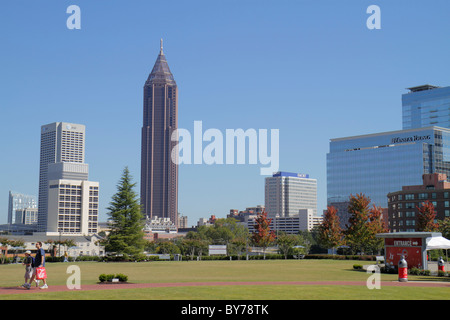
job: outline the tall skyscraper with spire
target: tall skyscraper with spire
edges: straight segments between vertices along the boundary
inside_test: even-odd
[[[178,125],[178,92],[176,83],[167,63],[163,50],[163,44],[161,39],[160,51],[153,68],[144,86],[143,99],[143,120],[141,154],[141,191],[140,196],[143,213],[148,219],[157,216],[163,218],[168,218],[177,225],[178,207],[178,165],[172,162],[171,153],[173,148],[177,146],[178,142],[171,139],[172,134]]]

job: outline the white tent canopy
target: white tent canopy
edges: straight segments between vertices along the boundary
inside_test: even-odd
[[[426,239],[426,250],[441,249],[450,249],[450,240],[447,239],[441,236],[437,236],[439,237],[431,237]]]

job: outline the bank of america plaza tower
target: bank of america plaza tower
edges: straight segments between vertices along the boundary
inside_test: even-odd
[[[176,148],[178,141],[171,141],[172,134],[178,125],[178,92],[177,85],[167,63],[163,50],[162,39],[160,52],[144,86],[143,99],[143,119],[141,153],[141,189],[140,196],[143,213],[149,219],[156,216],[160,218],[169,218],[177,226],[178,208],[178,165],[171,160],[172,149]]]

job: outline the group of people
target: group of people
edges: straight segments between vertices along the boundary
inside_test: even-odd
[[[31,255],[31,251],[25,251],[25,257],[23,261],[23,265],[25,265],[25,273],[24,277],[26,282],[21,286],[27,289],[30,289],[33,281],[35,281],[37,287],[39,287],[40,280],[42,280],[43,284],[39,289],[47,289],[48,287],[45,279],[37,279],[37,268],[41,268],[45,267],[45,252],[43,248],[41,242],[37,242],[36,245],[37,252],[34,258]]]

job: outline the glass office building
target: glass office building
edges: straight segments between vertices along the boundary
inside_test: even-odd
[[[340,138],[330,140],[330,150],[327,156],[327,204],[347,202],[351,194],[362,193],[371,198],[373,204],[387,209],[387,193],[400,190],[406,185],[418,185],[422,183],[422,175],[426,173],[445,173],[450,178],[450,129],[439,127],[426,127],[421,128]]]
[[[408,88],[409,92],[402,95],[402,111],[403,129],[411,129],[432,126],[437,126],[446,128],[450,128],[450,87],[440,87],[429,85],[420,86]]]

